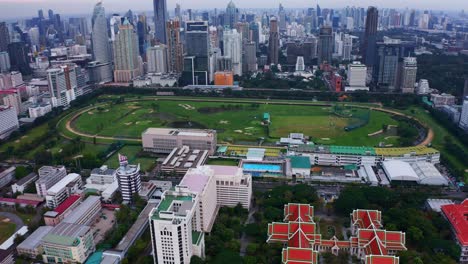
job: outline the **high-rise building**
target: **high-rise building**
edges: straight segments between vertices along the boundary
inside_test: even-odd
[[[333,32],[332,27],[326,26],[322,26],[320,29],[319,35],[318,46],[318,55],[317,53],[318,60],[318,64],[321,64],[325,62],[331,63],[332,59],[333,47]]]
[[[256,46],[257,46],[255,42],[249,42],[244,44],[244,49],[242,63],[243,61],[243,71],[246,72],[253,72],[257,71],[258,67],[257,68]]]
[[[2,140],[6,138],[13,132],[19,128],[19,123],[17,114],[15,109],[11,107],[0,105],[0,140]]]
[[[468,96],[464,97],[461,114],[459,126],[463,129],[466,130],[468,130]]]
[[[147,57],[148,73],[167,73],[167,49],[166,45],[162,44],[152,47],[148,48],[147,51]]]
[[[235,75],[242,76],[242,37],[240,33],[235,29],[233,29],[224,31],[224,56],[230,57],[232,62],[233,71]]]
[[[30,60],[28,53],[29,53],[29,46],[28,46],[23,42],[13,42],[8,45],[8,51],[10,58],[11,70],[15,71],[19,71],[24,75],[29,75],[33,72],[32,71],[29,64]]]
[[[280,46],[279,33],[278,22],[276,18],[272,17],[270,21],[270,32],[268,48],[268,64],[278,64],[279,58],[279,50]]]
[[[343,50],[342,59],[345,61],[350,61],[351,59],[351,54],[352,50],[353,40],[351,35],[345,34],[343,38]]]
[[[181,7],[180,4],[176,4],[175,11],[175,19],[180,22],[182,21],[181,11]]]
[[[8,27],[9,26],[5,23],[7,22],[0,22],[0,52],[7,51],[8,49],[8,45],[10,42],[10,37]]]
[[[113,45],[114,59],[114,82],[129,82],[133,79],[141,75],[140,69],[139,56],[139,51],[137,35],[133,27],[126,18],[121,26],[119,26],[119,32],[116,36],[115,41]]]
[[[346,87],[346,90],[369,90],[366,86],[367,71],[367,67],[365,65],[358,62],[352,62],[354,63],[348,65],[347,79],[348,87]]]
[[[17,93],[11,93],[9,94],[3,95],[3,103],[5,106],[12,107],[15,111],[18,116],[21,112],[21,96]]]
[[[415,57],[405,57],[403,62],[402,65],[400,79],[401,77],[400,87],[403,93],[414,93],[415,83],[416,83],[417,71],[417,61]]]
[[[152,243],[154,263],[162,263],[189,264],[192,256],[195,255],[204,258],[204,234],[201,227],[199,212],[199,198],[196,192],[192,192],[186,187],[176,186],[174,190],[165,191],[158,206],[152,210],[149,216],[150,230]]]
[[[168,71],[174,73],[178,73],[182,72],[183,64],[183,48],[182,44],[180,40],[180,21],[169,20],[166,25],[167,29],[167,39],[168,61]]]
[[[2,52],[0,52],[0,73],[7,72],[9,72],[11,68],[10,59],[8,52],[4,51]]]
[[[102,2],[98,2],[95,6],[92,18],[92,35],[91,39],[92,41],[93,59],[101,63],[106,63],[112,61],[111,51],[108,34],[108,23],[105,14],[105,10],[102,4]]]
[[[154,12],[155,31],[155,35],[156,41],[160,43],[165,44],[167,43],[166,38],[167,38],[166,31],[167,13],[167,9],[166,0],[153,0]]]
[[[209,60],[210,56],[209,52],[210,50],[210,44],[208,27],[208,23],[205,21],[190,21],[186,23],[185,41],[186,43],[184,52],[185,51],[186,56],[184,60],[184,68],[182,76],[184,84],[203,85],[208,85],[210,82],[209,76],[210,72],[210,64]]]
[[[123,201],[127,202],[131,202],[134,195],[138,195],[141,189],[140,165],[129,165],[127,157],[119,154],[118,157],[120,166],[117,170],[117,178],[119,187],[122,197]]]
[[[424,79],[420,79],[418,83],[417,95],[418,94],[426,94],[430,93],[430,86],[428,80]]]
[[[148,45],[148,30],[147,19],[145,14],[142,14],[138,16],[137,29],[138,38],[139,46],[139,52],[142,57],[145,53]]]
[[[52,100],[52,104],[54,107],[63,106],[69,106],[70,102],[76,99],[77,81],[76,65],[70,64],[47,70],[47,76],[49,91]]]
[[[374,67],[376,60],[376,47],[377,39],[378,17],[378,9],[372,6],[368,8],[367,12],[365,28],[365,32],[362,50],[363,61],[366,66],[370,67]]]
[[[225,20],[224,19],[225,24],[224,25],[229,28],[234,30],[235,26],[239,20],[239,12],[232,0],[231,0],[228,5],[226,9]]]

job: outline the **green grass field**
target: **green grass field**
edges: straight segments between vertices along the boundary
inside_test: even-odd
[[[137,164],[139,163],[141,167],[141,171],[148,171],[153,167],[156,162],[156,158],[137,157],[137,154],[142,150],[141,146],[139,146],[127,145],[110,157],[105,163],[105,165],[107,165],[111,168],[115,169],[118,168],[119,164],[118,159],[118,153],[120,153],[127,156],[130,164]]]
[[[149,127],[184,127],[217,129],[219,142],[226,142],[247,141],[254,142],[263,137],[268,141],[273,142],[293,132],[303,133],[315,139],[330,138],[334,144],[359,145],[373,146],[385,140],[384,137],[370,137],[366,136],[381,129],[383,124],[393,125],[397,123],[389,114],[378,112],[372,112],[369,124],[363,127],[350,132],[345,132],[344,127],[355,121],[354,117],[348,118],[335,116],[332,112],[331,107],[261,104],[257,107],[244,103],[193,102],[173,101],[154,101],[127,102],[123,104],[113,105],[108,104],[85,112],[74,121],[72,125],[76,130],[93,135],[129,138],[140,138],[143,131]],[[267,127],[262,124],[262,117],[265,112],[270,113],[272,122],[269,128],[269,137]],[[360,109],[355,109],[353,115],[361,114],[368,110]],[[398,140],[392,140],[392,144],[396,144]]]
[[[6,241],[9,237],[15,233],[16,225],[13,223],[7,221],[7,218],[0,217],[0,244]]]

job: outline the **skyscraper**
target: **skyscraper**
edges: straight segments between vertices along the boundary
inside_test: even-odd
[[[0,22],[0,52],[9,50],[8,49],[8,44],[10,43],[10,39],[8,27],[6,23],[7,22]]]
[[[318,64],[325,62],[331,63],[332,59],[333,47],[333,43],[332,28],[328,26],[322,26],[320,29],[319,35],[318,50]]]
[[[279,56],[279,33],[278,22],[276,18],[272,17],[270,21],[270,32],[268,50],[268,64],[278,64]]]
[[[137,77],[141,75],[138,54],[138,42],[137,35],[133,27],[126,18],[122,25],[119,26],[119,32],[116,36],[113,48],[114,54],[114,82],[128,82]]]
[[[166,0],[153,0],[154,11],[155,33],[155,37],[157,41],[163,44],[166,44],[166,37],[167,37],[166,33],[167,11],[167,9]]]
[[[145,14],[142,14],[138,16],[137,28],[139,47],[139,54],[143,56],[145,52],[148,45],[147,43],[148,43],[147,39],[148,31],[147,19]]]
[[[256,43],[254,42],[249,42],[244,44],[243,59],[242,58],[243,66],[243,72],[252,72],[257,71],[257,67],[256,48]]]
[[[225,26],[231,28],[229,29],[234,29],[235,27],[235,26],[239,20],[239,12],[232,0],[231,0],[228,5],[226,9],[225,20]]]
[[[149,47],[147,51],[148,72],[151,73],[167,73],[167,49],[166,45],[162,44],[153,47]]]
[[[117,177],[119,188],[122,195],[123,201],[128,202],[132,202],[133,195],[137,195],[141,189],[140,166],[140,164],[136,165],[129,165],[127,157],[119,154],[118,157],[120,166],[117,170]]]
[[[175,21],[171,20],[166,23],[167,39],[168,61],[168,71],[174,73],[181,73],[183,66],[183,51],[182,44],[180,40],[180,21]]]
[[[184,60],[184,65],[183,78],[185,83],[197,85],[207,85],[210,83],[209,76],[210,71],[209,52],[210,49],[208,25],[207,21],[191,21],[186,23],[186,28],[185,39],[186,43],[185,50],[186,57]]]
[[[102,2],[98,2],[95,6],[92,18],[92,44],[93,56],[94,60],[103,63],[111,62],[112,58],[111,57],[111,53],[108,34],[108,25],[107,20],[105,14],[105,10],[103,6],[102,7]]]
[[[175,19],[179,21],[180,22],[182,21],[181,10],[180,4],[176,4],[175,11]]]
[[[376,46],[377,38],[378,16],[378,11],[376,7],[370,6],[367,11],[364,40],[362,50],[363,60],[365,65],[369,67],[374,67],[376,60]]]
[[[351,35],[345,34],[343,40],[343,55],[342,59],[346,61],[350,61],[351,60],[351,56],[352,46],[353,43]]]
[[[224,33],[224,56],[230,57],[232,62],[233,71],[235,75],[242,76],[242,35],[235,29],[230,30],[226,30]]]
[[[405,57],[403,63],[402,62],[400,87],[403,93],[414,93],[415,83],[416,83],[417,71],[417,59],[414,57]]]
[[[19,71],[24,75],[29,75],[33,72],[32,71],[29,64],[30,60],[29,55],[29,46],[22,42],[13,42],[8,45],[8,52],[10,57],[11,69],[11,70],[15,71]]]

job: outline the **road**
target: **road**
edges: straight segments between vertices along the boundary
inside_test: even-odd
[[[7,212],[0,212],[0,217],[2,217],[10,219],[10,221],[16,225],[16,230],[14,231],[18,231],[21,227],[25,226],[25,225],[22,219],[18,216],[13,213]]]

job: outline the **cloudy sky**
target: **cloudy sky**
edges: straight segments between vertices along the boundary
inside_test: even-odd
[[[31,17],[37,15],[37,10],[41,8],[45,10],[52,9],[57,13],[66,14],[82,14],[91,13],[93,6],[98,0],[0,0],[0,20],[22,17]],[[463,9],[468,10],[468,0],[369,0],[318,0],[322,7],[342,7],[348,5],[362,6],[375,5],[379,7],[410,8],[424,9],[451,10],[457,11]],[[255,1],[247,0],[233,0],[239,8],[262,8],[277,7],[281,1],[285,7],[308,7],[307,2],[310,2],[310,6],[315,5],[316,0],[307,1],[299,0],[259,0]],[[121,12],[130,8],[136,11],[152,10],[152,0],[104,0],[104,5],[109,12]],[[183,9],[190,8],[196,9],[209,8],[225,8],[229,0],[168,0],[168,8],[172,11],[176,3],[180,3]]]

